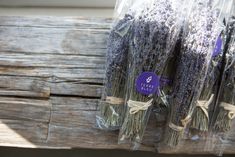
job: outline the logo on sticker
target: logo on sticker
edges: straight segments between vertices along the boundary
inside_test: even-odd
[[[159,78],[155,73],[151,72],[142,72],[144,73],[140,74],[136,80],[136,90],[140,93],[144,95],[148,95],[153,94],[156,92],[159,87]]]
[[[216,43],[216,45],[213,52],[212,57],[215,57],[219,55],[222,51],[222,44],[223,42],[221,36],[218,36]]]

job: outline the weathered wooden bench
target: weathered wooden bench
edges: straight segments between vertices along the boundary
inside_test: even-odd
[[[93,18],[81,18],[75,17],[71,18],[57,17],[0,17],[0,146],[6,146],[36,148],[79,148],[102,149],[129,149],[128,145],[117,145],[118,132],[107,132],[99,130],[95,126],[95,118],[98,108],[98,102],[100,97],[104,73],[104,69],[106,48],[106,42],[110,27],[111,19]],[[141,150],[152,151],[156,150],[156,146],[163,131],[161,122],[157,123],[153,115],[147,128]],[[183,149],[179,149],[174,151],[161,149],[160,153],[203,153],[204,143],[184,141],[187,143]],[[235,153],[235,130],[226,146],[225,153]]]

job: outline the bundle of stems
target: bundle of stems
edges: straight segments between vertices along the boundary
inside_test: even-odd
[[[231,123],[233,118],[234,120],[235,116],[235,17],[233,17],[230,24],[229,25],[227,42],[228,44],[228,48],[225,57],[225,67],[223,73],[218,100],[219,107],[219,111],[216,116],[214,126],[214,130],[217,132],[226,132],[230,130],[231,128]]]
[[[179,54],[180,53],[181,39],[180,35],[182,35],[182,31],[179,36],[179,38],[177,42],[174,50],[172,54],[168,59],[165,67],[163,71],[162,76],[160,79],[160,91],[156,96],[153,107],[154,106],[153,110],[156,116],[157,122],[158,124],[159,122],[159,120],[164,121],[166,122],[169,111],[169,104],[168,100],[173,91],[173,82],[175,75],[176,71],[175,68],[177,65],[177,57]],[[164,119],[164,120],[161,119],[165,118]]]
[[[221,69],[222,63],[223,53],[221,53],[213,57],[210,63],[206,77],[203,88],[202,92],[201,92],[199,100],[197,102],[196,108],[195,108],[190,125],[190,129],[192,134],[203,134],[207,132],[208,130],[210,118],[211,117],[209,111],[210,106],[212,106],[213,107],[216,99],[216,95],[218,88],[218,84],[220,76]],[[222,48],[220,51],[222,52]],[[221,36],[222,38],[222,33]]]
[[[126,14],[123,18],[117,21],[112,28],[108,39],[107,48],[106,74],[105,76],[104,89],[102,97],[102,101],[100,101],[100,115],[96,115],[96,119],[98,127],[102,129],[114,130],[119,129],[122,124],[125,111],[124,100],[126,92],[127,68],[128,44],[129,38],[133,17],[131,14]]]
[[[212,54],[212,46],[213,48],[217,37],[219,33],[217,26],[217,15],[210,6],[210,0],[197,0],[193,6],[187,22],[184,29],[184,33],[182,41],[182,47],[179,58],[178,63],[176,75],[174,81],[174,89],[171,98],[169,102],[171,107],[170,112],[168,123],[166,130],[165,138],[165,142],[168,146],[173,147],[177,146],[179,142],[182,137],[185,128],[190,121],[192,112],[196,105],[197,100],[198,100],[203,87]]]
[[[173,7],[173,0],[153,0],[153,4],[148,7],[146,7],[135,17],[132,28],[132,34],[130,40],[130,47],[128,65],[129,63],[128,88],[128,93],[127,110],[123,124],[120,131],[119,139],[119,143],[123,143],[130,142],[134,145],[134,149],[137,149],[142,139],[149,117],[151,109],[153,98],[154,93],[149,95],[144,95],[138,92],[135,85],[137,77],[144,72],[153,72],[160,77],[166,64],[167,60],[171,54],[177,40],[180,29],[181,22],[179,19],[179,15],[176,8],[178,7]],[[133,112],[131,105],[129,104],[131,101],[136,104],[140,104],[140,109]],[[149,105],[146,108],[146,103]],[[181,1],[177,1],[180,3]]]

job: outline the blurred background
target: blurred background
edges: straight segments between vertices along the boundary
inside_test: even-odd
[[[0,0],[0,16],[72,16],[95,17],[112,17],[115,4],[115,0]],[[214,155],[160,155],[155,153],[147,152],[143,152],[139,151],[135,152],[119,150],[89,150],[83,149],[61,150],[35,149],[12,148],[8,147],[0,147],[0,157],[15,157],[17,154],[17,157],[50,157],[103,157],[109,156],[112,157],[172,157],[185,157],[189,156],[192,157],[211,157]],[[223,155],[226,156],[234,156],[232,155]]]
[[[115,0],[0,0],[0,15],[8,16],[21,15],[29,16],[32,15],[58,16],[83,16],[88,17],[92,16],[99,17],[112,17],[113,13],[113,9],[115,5]]]

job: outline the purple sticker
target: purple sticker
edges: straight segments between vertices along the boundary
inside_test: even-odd
[[[167,77],[162,76],[161,78],[160,76],[160,86],[163,87],[169,85],[173,84],[172,83],[172,80]]]
[[[221,36],[220,36],[217,38],[216,45],[213,52],[212,57],[216,57],[217,56],[221,53],[222,49],[222,44],[223,42]]]
[[[142,72],[144,73],[140,74],[136,80],[136,88],[138,92],[144,95],[147,95],[154,94],[157,90],[159,86],[159,78],[155,73],[151,72]]]

